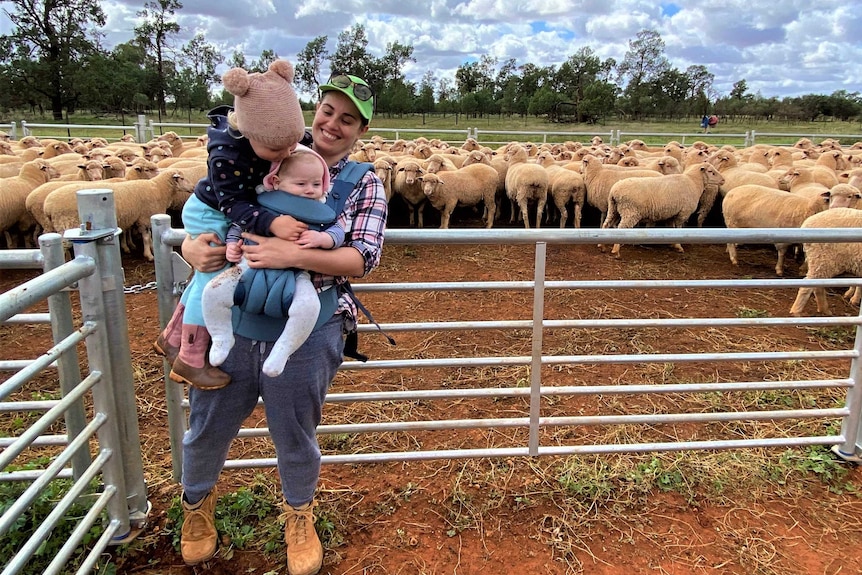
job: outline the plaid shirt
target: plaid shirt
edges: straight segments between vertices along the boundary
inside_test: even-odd
[[[348,197],[343,210],[338,216],[337,221],[345,231],[345,240],[342,246],[349,246],[358,250],[364,259],[364,270],[363,277],[379,265],[380,261],[384,236],[384,229],[388,213],[388,207],[382,182],[374,172],[369,170],[363,177]],[[357,314],[356,304],[344,289],[339,287],[339,301],[336,313],[347,313],[355,325]],[[315,286],[319,290],[332,285],[341,286],[349,280],[346,276],[335,277],[314,272],[310,275]],[[330,168],[331,181],[335,179],[347,163],[347,156]]]

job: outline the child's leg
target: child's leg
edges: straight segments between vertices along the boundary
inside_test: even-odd
[[[214,366],[220,366],[227,357],[234,344],[234,338],[232,322],[232,309],[234,298],[234,292],[242,274],[248,265],[238,265],[225,270],[207,283],[203,290],[201,301],[203,317],[211,338],[212,343],[209,354],[209,361]]]
[[[189,324],[182,324],[182,341],[178,356],[169,375],[172,380],[181,383],[186,383],[203,390],[223,388],[230,383],[230,376],[221,370],[209,364],[206,357],[210,339],[208,332],[204,326]]]
[[[183,316],[185,309],[185,304],[178,303],[170,320],[153,345],[156,352],[164,356],[169,363],[173,364],[178,354],[181,343],[181,329]]]
[[[312,331],[317,321],[320,310],[320,299],[307,271],[296,273],[296,283],[295,292],[288,311],[289,316],[283,331],[274,344],[270,353],[263,365],[263,371],[267,376],[274,377],[282,373],[289,358],[305,341]]]

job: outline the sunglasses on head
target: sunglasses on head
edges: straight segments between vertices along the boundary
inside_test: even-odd
[[[360,101],[369,101],[373,96],[373,91],[366,85],[353,81],[348,75],[341,73],[337,73],[332,75],[328,81],[328,84],[344,89],[352,86],[353,95]]]

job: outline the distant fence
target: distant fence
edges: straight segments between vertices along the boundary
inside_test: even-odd
[[[429,127],[387,128],[370,127],[368,133],[380,135],[390,142],[399,139],[410,139],[431,133],[443,135],[446,143],[459,145],[469,138],[473,138],[483,145],[502,145],[514,140],[547,143],[570,141],[588,142],[598,135],[605,144],[614,145],[633,139],[644,139],[648,144],[675,140],[684,145],[699,140],[719,145],[733,145],[739,147],[746,147],[759,143],[778,145],[791,145],[803,137],[818,142],[828,138],[836,139],[845,144],[862,140],[862,134],[817,134],[806,132],[785,133],[748,131],[729,133],[720,132],[702,133],[695,131],[661,132],[633,130],[625,131],[618,129],[583,131],[538,131],[492,130],[469,127],[462,129],[437,129]],[[116,133],[133,134],[137,142],[144,142],[163,134],[167,131],[188,130],[189,134],[177,133],[182,138],[194,138],[205,133],[208,124],[175,122],[157,122],[140,114],[133,125],[102,125],[31,123],[22,120],[19,125],[14,122],[0,125],[14,140],[31,134],[31,128],[66,130],[66,133],[47,134],[42,137],[68,140],[74,137],[92,137],[94,133],[111,131],[114,135],[113,139],[119,139]]]

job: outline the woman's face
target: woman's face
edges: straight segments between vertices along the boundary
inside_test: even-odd
[[[368,125],[362,126],[360,113],[349,97],[339,91],[329,91],[324,93],[317,107],[312,123],[313,149],[325,158],[327,165],[332,165],[350,152],[354,144],[368,129]]]

